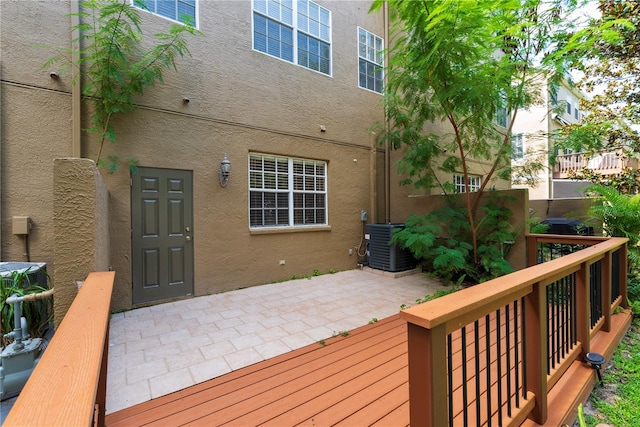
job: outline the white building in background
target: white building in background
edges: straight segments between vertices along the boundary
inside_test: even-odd
[[[541,161],[545,166],[534,178],[537,186],[530,186],[514,178],[512,188],[528,188],[530,200],[572,198],[582,197],[582,189],[587,183],[568,179],[568,170],[581,168],[587,160],[581,153],[571,152],[571,150],[556,150],[552,135],[564,125],[576,123],[581,119],[583,113],[580,109],[580,99],[585,96],[568,81],[564,81],[560,86],[554,86],[548,83],[541,84],[541,102],[527,109],[519,111],[512,128],[512,166],[516,168],[534,160]],[[551,156],[556,154],[556,164],[552,165]]]

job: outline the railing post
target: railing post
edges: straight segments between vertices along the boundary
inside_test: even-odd
[[[444,324],[431,329],[427,329],[412,323],[408,321],[408,357],[409,379],[410,424],[414,426],[439,427],[447,425],[447,392],[446,333]]]
[[[588,263],[583,262],[576,274],[576,325],[577,329],[576,334],[577,341],[581,343],[582,347],[580,355],[581,361],[584,357],[590,350],[590,335],[591,331],[590,310],[590,269]]]
[[[105,426],[107,381],[108,360],[109,340],[110,319],[108,319],[102,356],[101,366],[96,393],[96,400],[94,416],[94,427],[103,427]]]
[[[601,308],[604,318],[604,322],[602,328],[604,332],[611,332],[611,318],[612,312],[611,308],[612,290],[612,252],[608,250],[601,262],[602,265],[600,282],[602,287],[602,297]]]
[[[527,263],[527,267],[530,267],[538,263],[538,245],[537,240],[535,237],[528,235],[526,238],[526,249]]]
[[[527,389],[535,395],[535,405],[529,417],[538,424],[544,424],[547,419],[547,389],[548,341],[547,320],[548,312],[547,308],[546,287],[538,282],[533,285],[533,291],[525,297],[525,319],[526,325],[524,337],[526,341],[526,363]]]
[[[620,284],[620,294],[622,298],[621,305],[625,308],[629,308],[627,289],[628,279],[628,243],[626,243],[620,247],[620,266],[619,264],[620,272],[619,276]]]

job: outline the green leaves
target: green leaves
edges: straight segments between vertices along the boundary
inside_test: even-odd
[[[388,5],[392,23],[392,39],[388,43],[386,75],[387,81],[384,100],[389,126],[377,128],[377,141],[405,151],[403,157],[398,163],[398,171],[403,174],[402,183],[410,183],[419,188],[435,188],[448,195],[455,187],[452,182],[454,174],[463,176],[464,182],[469,182],[469,175],[482,175],[480,193],[496,176],[509,179],[510,171],[511,140],[510,127],[518,111],[540,101],[540,82],[552,75],[557,68],[553,62],[542,67],[539,59],[547,53],[554,41],[554,34],[565,21],[562,13],[570,3],[559,0],[478,0],[470,1],[448,0],[410,1],[402,0],[374,0],[371,11],[379,11]],[[468,242],[472,245],[473,265],[478,264],[478,228],[475,224],[479,195],[466,194],[466,220],[468,224]],[[537,161],[529,167],[528,176],[536,176],[544,165]],[[495,123],[500,116],[501,126]]]
[[[473,246],[471,242],[471,231],[465,207],[460,204],[461,199],[450,200],[450,204],[424,215],[412,215],[407,218],[404,229],[397,231],[392,238],[393,243],[410,250],[415,258],[422,261],[425,270],[440,278],[446,283],[455,282],[466,276],[470,281],[481,282],[513,271],[512,267],[504,258],[506,251],[502,243],[515,240],[516,232],[509,223],[511,211],[502,205],[503,199],[498,197],[489,197],[482,209],[483,215],[478,222],[478,264],[474,260]]]
[[[640,151],[640,133],[637,127],[631,126],[640,122],[640,3],[636,1],[617,1],[607,2],[601,1],[599,7],[602,17],[592,21],[588,27],[575,31],[559,42],[557,51],[547,59],[561,63],[566,67],[574,67],[580,69],[585,75],[584,79],[578,83],[578,88],[589,93],[589,97],[581,101],[580,109],[590,112],[582,120],[581,126],[571,126],[563,129],[561,147],[573,148],[578,142],[588,153],[603,152],[615,152],[622,148],[629,150],[637,156]]]
[[[58,63],[79,69],[83,86],[82,91],[85,101],[94,103],[94,110],[91,116],[91,125],[87,132],[98,133],[99,151],[96,157],[96,163],[107,166],[111,174],[117,170],[117,155],[110,156],[107,162],[102,162],[102,152],[105,141],[116,142],[116,134],[111,122],[114,115],[127,114],[135,110],[134,97],[142,96],[147,88],[163,81],[163,72],[168,69],[177,70],[176,62],[178,58],[190,55],[187,43],[187,36],[203,35],[190,24],[172,24],[167,32],[155,34],[156,44],[148,50],[144,50],[141,45],[143,38],[139,8],[144,7],[144,2],[136,0],[135,5],[127,0],[89,0],[81,3],[82,12],[76,15],[80,18],[80,23],[71,29],[80,35],[74,40],[80,43],[79,58],[78,62],[73,62],[70,49],[61,51],[44,65],[47,66]]]
[[[8,297],[15,294],[19,296],[43,292],[49,289],[31,282],[29,276],[29,270],[21,272],[15,270],[10,277],[6,278],[0,279],[0,316],[1,320],[0,337],[0,344],[4,347],[10,342],[2,336],[12,331],[14,327],[14,305],[5,302]],[[22,315],[26,318],[29,329],[29,334],[34,337],[41,337],[53,317],[53,304],[51,299],[40,300],[22,303]]]
[[[622,194],[612,187],[600,185],[592,185],[587,188],[588,192],[597,197],[597,203],[593,205],[589,212],[591,220],[602,226],[606,235],[617,237],[625,237],[629,239],[628,247],[629,253],[630,267],[636,271],[640,266],[640,195],[634,195]]]

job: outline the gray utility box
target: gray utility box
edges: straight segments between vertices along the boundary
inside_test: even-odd
[[[367,251],[368,265],[375,269],[379,269],[384,271],[397,272],[409,270],[415,268],[418,264],[409,250],[401,248],[390,243],[392,237],[395,230],[404,228],[404,224],[394,223],[388,223],[386,224],[367,224],[365,227],[365,238]]]

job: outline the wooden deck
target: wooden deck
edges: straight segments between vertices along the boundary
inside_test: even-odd
[[[158,398],[109,415],[105,418],[107,426],[186,425],[220,426],[225,425],[247,426],[252,425],[289,426],[297,425],[390,426],[409,426],[409,403],[407,337],[407,323],[397,315],[352,331],[346,338],[340,336],[326,340],[326,345],[314,344],[242,369],[169,395]],[[549,393],[549,419],[546,425],[557,425],[558,420],[564,420],[568,404],[576,399],[584,400],[595,378],[595,372],[583,363],[575,362],[565,376],[571,380],[560,380]],[[609,357],[630,325],[630,314],[621,313],[612,317],[612,332],[598,332],[592,343],[592,349]],[[538,425],[527,421],[526,426]]]

